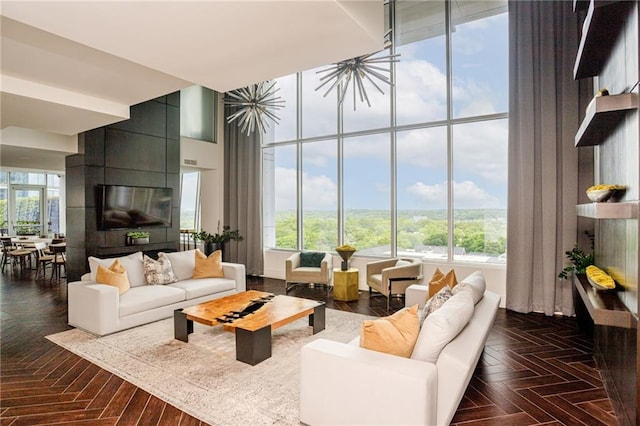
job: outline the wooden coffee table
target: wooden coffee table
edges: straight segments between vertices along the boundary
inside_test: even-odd
[[[325,329],[325,303],[306,299],[249,290],[182,309],[174,310],[174,338],[188,343],[188,335],[193,332],[193,321],[210,326],[221,325],[225,331],[234,332],[236,337],[236,359],[254,366],[271,356],[271,332],[298,319],[309,316],[309,326],[313,326],[313,335]],[[242,317],[234,312],[240,312],[256,301],[265,302],[257,310]]]

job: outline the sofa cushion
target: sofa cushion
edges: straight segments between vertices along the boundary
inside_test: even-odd
[[[204,278],[200,279],[192,279],[182,280],[172,284],[169,286],[181,289],[185,292],[187,301],[188,300],[208,295],[212,295],[221,292],[235,289],[236,285],[235,280],[224,278]]]
[[[170,286],[158,285],[147,285],[133,288],[120,296],[120,317],[121,317],[146,311],[186,300],[185,291],[181,289]]]
[[[462,291],[447,300],[444,305],[427,317],[421,329],[412,354],[410,358],[428,362],[435,363],[440,353],[445,346],[459,334],[469,321],[473,314],[474,308],[473,299],[469,291]]]
[[[485,292],[486,288],[486,282],[483,273],[480,271],[476,271],[468,276],[459,283],[453,290],[454,294],[461,291],[466,289],[470,290],[473,298],[474,304],[477,304],[482,298]]]
[[[109,285],[118,288],[120,296],[121,295],[130,289],[130,285],[126,271],[121,265],[117,258],[108,269],[101,265],[98,265],[95,282],[101,284]]]
[[[325,256],[325,253],[321,252],[300,252],[300,266],[305,267],[312,267],[317,268],[321,267],[321,263]]]
[[[131,287],[135,287],[145,285],[142,252],[137,252],[129,255],[115,258],[104,258],[104,259],[93,257],[88,258],[91,274],[91,281],[96,281],[96,275],[99,264],[107,268],[117,259],[126,271]]]
[[[196,279],[205,278],[220,278],[224,277],[223,269],[221,264],[222,260],[222,250],[216,250],[207,257],[206,255],[199,250],[196,250],[195,255],[195,264],[192,277]]]
[[[413,350],[419,331],[419,320],[417,312],[419,306],[415,305],[413,307],[401,310],[390,316],[374,320],[364,321],[361,326],[360,346],[363,348],[405,357],[409,357]]]
[[[143,262],[145,279],[146,284],[151,285],[163,285],[173,283],[177,281],[177,279],[175,275],[170,262],[165,253],[160,253],[157,261],[144,254]]]
[[[452,297],[453,295],[452,291],[449,286],[445,286],[426,302],[424,307],[421,313],[421,320],[420,325],[422,326],[426,318],[432,313],[444,305],[448,299]]]
[[[174,272],[177,279],[180,280],[188,279],[192,278],[195,265],[195,255],[196,249],[191,250],[176,252],[164,253],[170,261]]]
[[[429,292],[428,297],[431,297],[437,293],[446,286],[453,288],[457,285],[457,280],[454,269],[452,269],[446,274],[442,273],[437,267],[429,283]]]

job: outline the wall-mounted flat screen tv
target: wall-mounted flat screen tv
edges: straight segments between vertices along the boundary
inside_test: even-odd
[[[99,210],[99,226],[101,230],[114,229],[121,229],[151,227],[172,227],[172,200],[173,192],[172,188],[143,187],[110,185],[99,185],[99,191],[101,204]]]

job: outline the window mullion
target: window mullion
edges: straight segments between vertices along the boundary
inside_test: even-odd
[[[453,116],[453,91],[451,33],[451,4],[449,0],[445,0],[445,39],[446,61],[447,122],[446,128],[447,130],[447,224],[447,257],[449,262],[453,261],[454,243],[454,228],[453,193],[454,189],[453,176],[453,160],[452,125],[451,121]]]

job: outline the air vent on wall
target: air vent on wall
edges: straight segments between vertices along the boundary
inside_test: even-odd
[[[185,159],[184,160],[184,165],[198,166],[197,165],[197,160]]]

